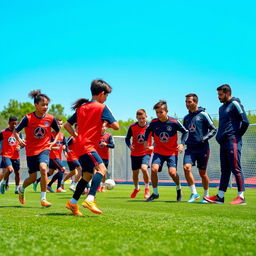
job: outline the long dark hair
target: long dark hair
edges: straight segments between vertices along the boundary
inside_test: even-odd
[[[89,100],[84,98],[81,98],[79,99],[73,103],[72,107],[70,108],[73,110],[75,110],[79,107],[85,103],[89,102]]]
[[[33,100],[34,98],[34,104],[37,104],[44,98],[48,100],[48,102],[50,102],[50,98],[45,94],[42,94],[40,89],[36,90],[34,90],[29,93],[28,96],[32,98]]]

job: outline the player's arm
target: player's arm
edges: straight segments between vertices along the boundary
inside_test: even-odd
[[[24,139],[23,140],[21,136],[20,138],[20,134],[19,134],[23,128],[27,127],[28,123],[28,119],[26,115],[21,121],[15,128],[13,132],[13,134],[16,140],[17,140],[21,147],[25,147],[26,145],[26,143]]]
[[[203,138],[203,142],[208,140],[215,136],[216,132],[217,134],[217,129],[214,124],[211,117],[205,112],[204,113],[205,121],[208,128],[208,132]]]
[[[106,146],[109,148],[114,148],[115,147],[114,140],[112,135],[110,135],[109,138],[109,142]]]
[[[243,136],[244,134],[247,130],[249,126],[249,121],[247,116],[242,105],[237,101],[233,101],[233,103],[235,107],[234,106],[234,111],[235,111],[238,117],[238,118],[241,122],[240,127],[237,132],[237,133],[239,136]]]
[[[102,114],[102,118],[101,118],[102,120],[107,122],[107,125],[105,125],[109,128],[111,128],[115,130],[119,130],[119,125],[118,123],[113,116],[111,111],[110,110],[107,106],[105,106],[103,111]]]
[[[0,132],[0,141],[4,140],[3,139],[3,134],[4,133]]]
[[[77,122],[77,116],[75,112],[64,124],[64,128],[68,131],[68,133],[72,135],[74,138],[78,136],[78,135],[74,128],[73,129],[73,125]]]
[[[131,127],[129,127],[128,131],[125,138],[125,142],[128,148],[132,151],[134,150],[134,149],[131,143],[132,131]]]
[[[55,131],[56,133],[56,135],[53,141],[49,143],[49,149],[51,150],[58,140],[60,133],[60,129],[57,122],[56,118],[54,118],[52,123],[51,126]]]
[[[144,148],[147,149],[149,148],[148,142],[149,136],[152,136],[153,132],[150,124],[146,129],[144,139],[145,140],[144,143]]]
[[[180,145],[179,143],[177,147],[179,153],[183,152],[185,143],[188,137],[189,133],[189,132],[179,121],[177,122],[178,126],[178,131],[180,131],[182,133]]]

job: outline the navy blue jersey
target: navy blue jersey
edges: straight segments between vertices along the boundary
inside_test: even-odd
[[[197,147],[202,145],[207,142],[211,138],[215,135],[217,130],[213,123],[213,122],[210,116],[206,113],[204,108],[200,107],[199,107],[197,111],[193,112],[189,112],[189,114],[184,117],[183,124],[186,129],[189,130],[189,135],[186,141],[186,144],[188,147],[193,146]]]
[[[219,126],[218,131],[216,137],[216,139],[218,143],[222,143],[226,140],[228,139],[238,137],[236,138],[241,138],[246,131],[249,125],[249,121],[243,107],[238,98],[233,97],[231,100],[223,104],[219,109]]]

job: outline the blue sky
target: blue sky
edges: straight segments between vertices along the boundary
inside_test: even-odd
[[[240,98],[246,110],[255,110],[256,69],[255,64],[256,56],[255,9],[256,5],[254,1],[219,1],[133,1],[100,1],[94,0],[74,1],[37,1],[1,0],[0,5],[0,83],[1,90],[0,111],[12,98],[22,102],[31,100],[26,95],[33,89],[40,89],[52,98],[52,104],[62,103],[67,114],[71,114],[70,106],[79,97],[90,97],[89,84],[95,78],[103,78],[112,85],[113,91],[107,102],[116,118],[124,120],[134,117],[137,108],[146,108],[149,117],[155,116],[152,107],[159,99],[167,100],[170,113],[182,117],[187,113],[184,103],[184,95],[191,92],[198,93],[200,103],[211,114],[217,113],[220,104],[217,98],[216,87],[224,83],[229,83],[233,89],[233,95]]]

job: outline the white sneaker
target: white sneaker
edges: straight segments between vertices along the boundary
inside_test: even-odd
[[[76,188],[75,185],[72,185],[68,188],[73,192],[75,192]]]

